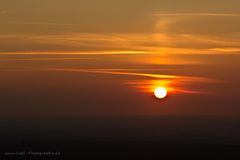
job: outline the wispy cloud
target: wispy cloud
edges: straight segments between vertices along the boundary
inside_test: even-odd
[[[158,74],[146,73],[140,72],[141,70],[138,72],[129,72],[118,70],[119,71],[109,69],[105,70],[106,69],[85,69],[65,68],[48,68],[47,70],[53,71],[70,72],[83,72],[97,74],[103,74],[118,75],[134,77],[144,77],[149,79],[147,80],[140,80],[136,81],[128,80],[125,84],[131,85],[135,87],[139,88],[143,91],[150,92],[154,91],[154,89],[160,85],[164,86],[168,88],[168,91],[176,93],[198,94],[211,94],[210,92],[206,92],[202,91],[194,90],[187,87],[181,86],[181,84],[190,83],[197,83],[195,82],[202,83],[215,83],[219,81],[213,79],[202,77],[187,76],[171,75]]]
[[[168,79],[169,78],[180,78],[180,76],[169,75],[153,74],[144,73],[130,72],[117,71],[113,70],[112,71],[108,69],[109,70],[99,69],[79,69],[63,68],[50,68],[49,70],[59,71],[72,72],[81,72],[94,73],[105,74],[120,75],[137,76],[152,78],[157,78],[159,79],[164,78]]]
[[[238,13],[155,13],[150,15],[153,16],[155,20],[155,24],[154,31],[159,33],[171,35],[184,35],[182,34],[190,35],[195,39],[199,37],[205,37],[206,41],[209,40],[213,42],[211,38],[209,37],[214,37],[215,35],[215,42],[217,39],[221,40],[223,36],[224,37],[228,37],[228,35],[235,35],[239,35],[240,20],[239,22],[240,14]],[[239,36],[238,36],[238,40],[239,40]],[[195,35],[196,38],[194,38]]]
[[[183,54],[189,54],[193,53],[198,54],[221,53],[238,53],[240,49],[240,38],[235,34],[234,36],[228,35],[224,37],[218,36],[205,35],[183,34],[163,34],[159,33],[139,34],[90,34],[86,33],[84,34],[77,34],[55,35],[4,35],[0,36],[0,48],[2,53],[7,53],[14,52],[12,53],[31,54],[42,54],[46,53],[57,54],[141,54],[150,53],[175,54],[179,53]]]
[[[39,25],[54,26],[72,26],[75,24],[61,23],[56,23],[42,22],[20,22],[14,21],[16,22],[8,22],[9,24],[13,24],[28,25]]]
[[[73,58],[1,58],[0,61],[59,61],[74,60],[78,61],[81,60],[89,60],[93,58],[81,58],[75,57]]]
[[[240,18],[240,14],[236,13],[155,13],[150,15],[153,16],[152,32],[144,33],[90,33],[74,32],[54,33],[43,35],[42,33],[14,34],[0,34],[0,53],[7,53],[13,52],[18,53],[30,53],[43,54],[41,53],[64,54],[68,53],[75,54],[140,54],[151,53],[174,54],[181,53],[189,54],[193,53],[198,54],[221,53],[239,53],[240,47],[240,33],[239,29],[240,25],[238,18]],[[53,26],[48,28],[55,29],[61,26],[66,27],[78,25],[76,24],[48,22],[34,22],[22,21],[17,21],[7,22],[11,24],[28,25],[34,25],[41,30],[41,26]],[[28,26],[31,28],[36,28],[32,26]]]
[[[240,14],[236,13],[155,13],[151,15],[154,16],[206,16],[221,17],[240,17]]]

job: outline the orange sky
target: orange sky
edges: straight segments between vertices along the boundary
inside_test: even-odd
[[[186,0],[170,2],[165,0],[157,1],[132,0],[131,2],[127,0],[118,1],[116,0],[92,0],[88,1],[64,0],[46,0],[40,1],[34,0],[14,1],[5,1],[1,3],[0,12],[0,52],[79,52],[100,52],[104,51],[113,52],[137,52],[192,53],[233,53],[238,53],[240,49],[239,45],[240,33],[239,35],[240,21],[240,14],[239,10],[240,2],[233,0],[223,0],[219,1],[205,0],[200,2]]]
[[[240,14],[239,10],[240,2],[233,0],[221,0],[217,1],[205,0],[200,2],[186,0],[170,2],[164,0],[160,1],[128,0],[117,1],[113,0],[91,0],[87,1],[65,0],[28,0],[18,1],[2,1],[0,8],[0,107],[1,114],[7,116],[14,115],[62,115],[115,114],[124,115],[240,115],[238,89],[240,85],[239,69],[240,49]],[[159,86],[165,86],[169,91],[169,95],[166,100],[158,102],[153,96],[153,89]]]

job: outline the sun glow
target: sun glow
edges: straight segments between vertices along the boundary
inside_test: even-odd
[[[155,89],[154,94],[157,98],[162,99],[166,97],[167,95],[167,89],[163,87],[159,87]]]

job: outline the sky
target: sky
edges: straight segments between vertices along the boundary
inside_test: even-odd
[[[44,0],[40,1],[34,0],[0,0],[0,111],[0,115],[5,116],[61,116],[102,115],[180,115],[239,116],[240,112],[239,90],[240,84],[239,64],[240,54],[240,14],[239,10],[240,2],[235,0],[204,0],[200,1],[186,0],[147,0],[90,0],[86,1],[68,0]],[[153,95],[154,89],[160,86],[166,87],[169,93],[166,99],[158,100]]]
[[[87,1],[65,0],[47,0],[39,1],[35,0],[11,1],[6,1],[2,0],[0,10],[1,27],[0,36],[1,52],[74,52],[131,51],[166,52],[201,52],[234,53],[239,52],[239,30],[240,24],[239,20],[240,16],[239,10],[240,2],[233,0],[228,1],[224,0],[213,0],[193,1],[188,0],[178,1],[153,0],[149,1],[139,0],[134,0],[130,1],[126,0],[119,1],[115,0],[91,0]]]

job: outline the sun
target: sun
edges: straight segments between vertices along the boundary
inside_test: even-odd
[[[157,98],[162,99],[166,97],[167,95],[167,89],[163,87],[159,87],[154,90],[154,94]]]

